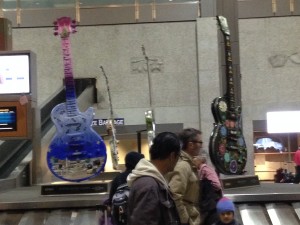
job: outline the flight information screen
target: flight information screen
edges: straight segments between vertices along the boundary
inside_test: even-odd
[[[0,132],[5,132],[16,131],[17,129],[17,108],[14,106],[10,106],[6,107],[0,107]]]

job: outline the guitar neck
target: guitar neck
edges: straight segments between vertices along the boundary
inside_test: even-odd
[[[67,115],[71,117],[74,116],[78,115],[79,112],[76,99],[75,84],[75,82],[73,76],[72,63],[70,46],[70,42],[69,38],[62,38],[61,41],[62,49],[63,53],[64,73],[65,78],[66,98],[66,103]]]
[[[228,106],[231,111],[233,111],[235,108],[235,99],[234,80],[233,70],[232,57],[231,44],[229,35],[225,35],[225,45],[226,67],[227,85],[227,90]]]

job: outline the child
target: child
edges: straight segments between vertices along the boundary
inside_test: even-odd
[[[229,199],[225,197],[223,197],[218,201],[217,206],[216,206],[219,217],[219,221],[218,221],[212,225],[241,225],[235,219],[235,214],[234,216],[235,208],[234,203]]]

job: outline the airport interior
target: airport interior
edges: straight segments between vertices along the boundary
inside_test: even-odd
[[[153,137],[157,134],[165,131],[178,132],[185,128],[193,127],[202,131],[203,149],[209,163],[220,175],[224,188],[224,195],[235,203],[237,220],[243,225],[300,225],[300,185],[293,183],[295,172],[294,154],[300,145],[299,127],[300,87],[300,0],[103,0],[0,0],[0,225],[98,224],[106,209],[103,203],[108,197],[111,183],[115,176],[125,169],[124,158],[127,152],[136,151],[144,154],[149,160],[149,146]],[[220,158],[221,140],[227,141],[223,149],[229,158]],[[60,137],[61,133],[70,134],[64,139]],[[88,136],[88,147],[82,144]],[[237,149],[229,143],[239,143]]]

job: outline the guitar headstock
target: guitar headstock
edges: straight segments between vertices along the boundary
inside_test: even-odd
[[[70,17],[60,17],[62,18],[58,18],[54,23],[55,26],[54,29],[55,32],[54,33],[55,36],[59,35],[62,38],[68,38],[71,33],[73,33],[77,32],[76,29],[76,21],[71,19]]]
[[[227,19],[225,17],[221,16],[217,16],[217,20],[221,30],[223,34],[229,36],[230,34],[229,27],[227,21]]]

